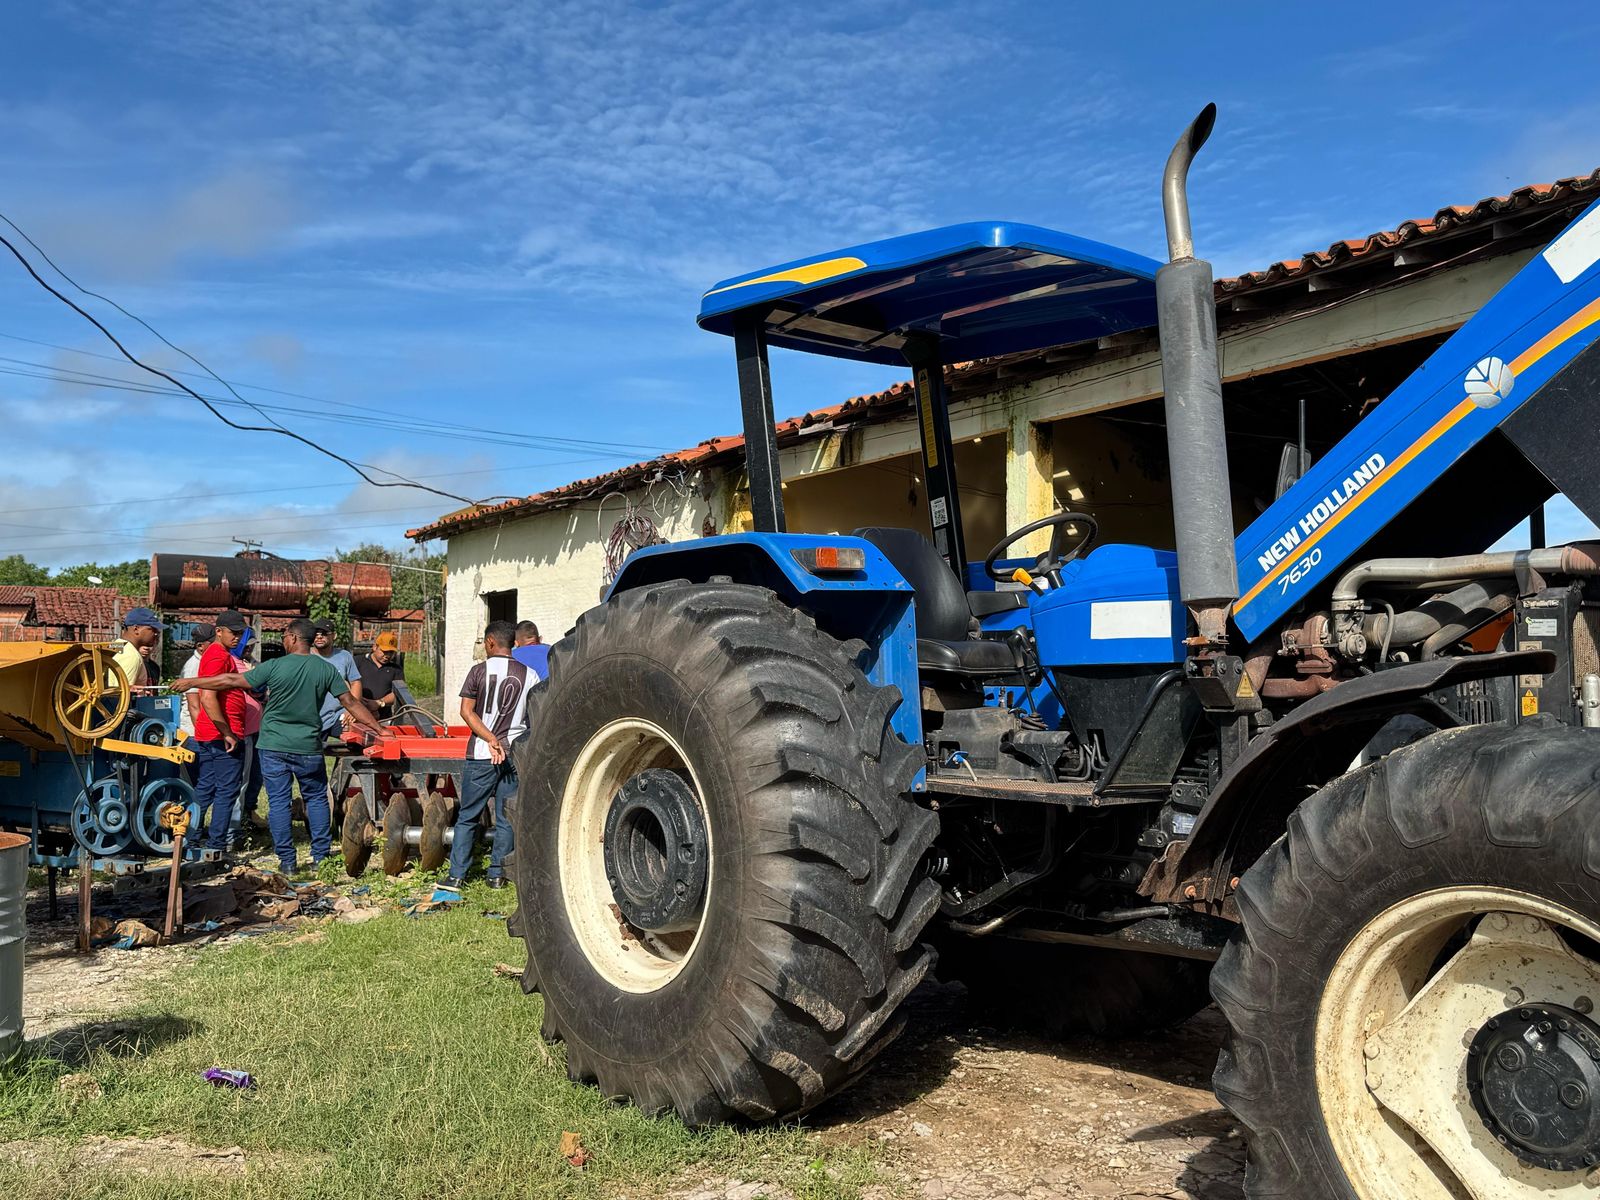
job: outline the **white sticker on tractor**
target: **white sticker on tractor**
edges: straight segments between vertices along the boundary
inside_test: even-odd
[[[1091,639],[1098,640],[1136,638],[1170,638],[1172,633],[1172,603],[1162,600],[1142,600],[1091,603]]]
[[[1563,284],[1570,284],[1600,258],[1600,207],[1589,212],[1546,249],[1542,255]]]
[[[942,497],[933,497],[930,502],[930,512],[932,524],[936,526],[943,526],[948,524],[948,514],[946,500]]]

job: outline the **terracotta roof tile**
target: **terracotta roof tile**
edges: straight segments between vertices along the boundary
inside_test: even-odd
[[[98,631],[110,630],[116,619],[119,593],[113,588],[2,585],[0,589],[0,605],[13,606],[32,602],[34,608],[32,622],[42,626],[61,627],[84,627]],[[124,609],[135,606],[133,601],[124,601]]]

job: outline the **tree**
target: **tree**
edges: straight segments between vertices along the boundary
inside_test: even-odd
[[[54,570],[32,563],[19,553],[0,558],[0,584],[11,584],[28,586],[113,587],[120,595],[144,602],[149,592],[150,569],[148,560],[134,560],[110,564],[86,563]]]
[[[48,568],[36,565],[28,561],[19,553],[0,558],[0,584],[39,586],[50,582]]]
[[[353,620],[348,596],[338,593],[333,586],[331,571],[325,571],[323,583],[319,592],[308,602],[308,615],[314,621],[330,620],[334,627],[334,640],[336,645],[345,646],[353,644]]]
[[[362,562],[392,566],[393,607],[397,609],[426,609],[428,597],[436,599],[441,595],[445,554],[424,554],[414,549],[396,550],[374,543],[359,545],[347,551],[334,551],[338,561],[351,563]]]
[[[58,569],[47,581],[57,586],[102,586],[115,588],[120,595],[145,601],[149,594],[150,564],[148,560],[132,560],[124,562],[105,565],[90,563]],[[90,576],[99,579],[101,584],[92,584]]]

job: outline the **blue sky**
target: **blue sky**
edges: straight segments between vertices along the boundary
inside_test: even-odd
[[[1222,112],[1193,186],[1199,247],[1223,273],[1247,269],[1461,202],[1600,166],[1600,81],[1591,69],[1600,11],[1587,4],[1541,4],[1539,21],[1507,21],[1504,5],[1456,3],[1445,16],[1398,22],[1390,5],[1091,6],[999,2],[902,6],[829,3],[413,3],[276,0],[271,4],[43,3],[9,13],[0,52],[0,204],[73,275],[120,300],[293,426],[343,454],[472,497],[526,493],[738,428],[730,346],[693,325],[700,292],[721,277],[854,242],[959,220],[996,216],[1048,225],[1160,255],[1159,168],[1178,130],[1207,99]],[[343,468],[279,438],[228,431],[188,399],[86,386],[128,378],[93,332],[4,261],[0,269],[0,391],[8,418],[0,467],[0,550],[55,564],[183,550],[229,553],[231,536],[259,537],[280,554],[309,554],[370,539],[400,544],[403,530],[456,505],[432,496],[360,486]],[[775,369],[780,413],[796,413],[887,384],[896,372],[780,354]],[[133,347],[168,367],[178,361],[119,319]]]

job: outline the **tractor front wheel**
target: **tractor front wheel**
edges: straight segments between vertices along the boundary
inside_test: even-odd
[[[867,681],[854,660],[861,647],[838,642],[767,590],[741,585],[676,582],[621,594],[581,617],[574,632],[552,649],[549,680],[530,701],[531,737],[520,758],[512,870],[521,903],[510,930],[528,944],[525,989],[543,993],[545,1034],[565,1041],[569,1074],[653,1113],[673,1108],[690,1124],[787,1116],[805,1112],[853,1076],[897,1030],[895,1009],[933,962],[919,935],[938,906],[938,886],[918,869],[937,831],[937,815],[913,801],[910,790],[921,756],[889,724],[901,696]]]
[[[1213,971],[1212,988],[1230,1029],[1215,1075],[1216,1093],[1250,1131],[1247,1195],[1315,1200],[1521,1200],[1592,1197],[1600,1148],[1600,742],[1593,733],[1541,724],[1472,727],[1435,734],[1325,786],[1293,813],[1285,836],[1244,876],[1237,896],[1242,928]]]

